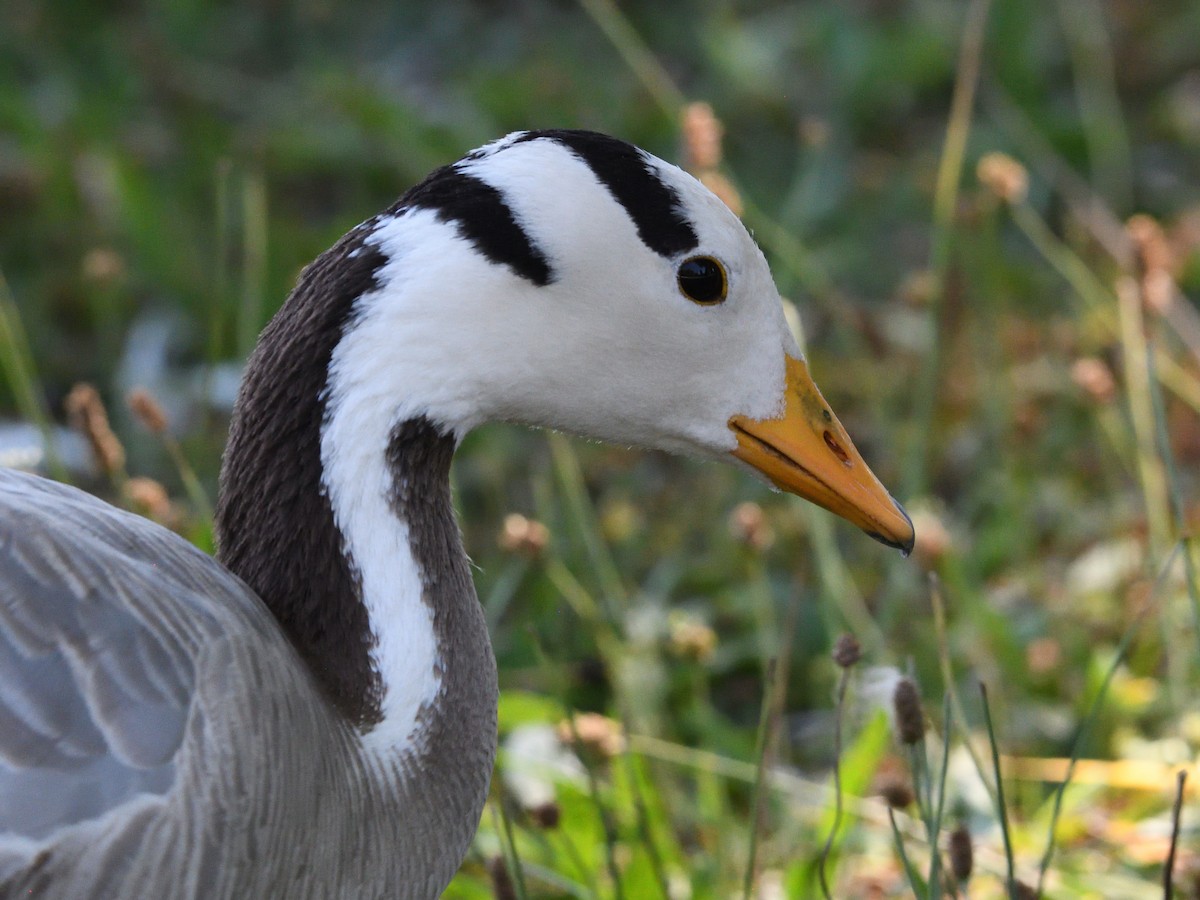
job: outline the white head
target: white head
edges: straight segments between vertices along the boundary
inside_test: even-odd
[[[458,437],[483,421],[500,420],[556,428],[603,440],[729,460],[731,453],[782,487],[834,509],[890,544],[908,546],[912,528],[866,467],[812,385],[784,315],[767,263],[742,224],[720,200],[684,171],[612,138],[585,132],[523,132],[508,136],[433,174],[388,212],[360,226],[363,245],[379,252],[385,261],[374,277],[378,288],[363,295],[331,365],[332,397],[361,408],[353,433],[384,404],[394,414],[379,426],[381,443],[393,423],[421,414]],[[817,437],[796,452],[760,430],[803,419]],[[779,455],[794,457],[791,474],[777,471]],[[825,470],[849,487],[830,486]]]

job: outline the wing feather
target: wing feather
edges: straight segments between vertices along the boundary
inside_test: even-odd
[[[63,826],[106,813],[142,794],[168,791],[175,774],[173,760],[181,747],[197,689],[196,662],[206,641],[218,638],[228,621],[224,611],[241,610],[258,603],[249,590],[213,560],[168,531],[71,488],[9,470],[0,470],[0,833],[38,839]]]

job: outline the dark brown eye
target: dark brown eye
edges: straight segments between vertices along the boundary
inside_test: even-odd
[[[727,280],[724,268],[716,259],[701,256],[686,260],[678,267],[677,278],[680,289],[684,295],[694,302],[707,305],[717,304],[725,299],[727,292]]]

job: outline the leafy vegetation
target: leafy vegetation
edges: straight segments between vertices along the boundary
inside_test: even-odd
[[[1200,896],[1194,784],[1176,782],[1200,749],[1200,608],[1191,535],[1200,516],[1200,4],[1076,0],[812,0],[790,3],[411,3],[5,0],[0,36],[0,409],[53,435],[58,454],[43,465],[167,521],[205,547],[232,373],[302,265],[433,167],[513,128],[565,126],[607,130],[703,172],[744,210],[803,326],[815,376],[875,470],[915,514],[921,543],[906,561],[819,512],[724,469],[493,425],[468,438],[455,467],[457,497],[500,664],[502,749],[492,800],[474,849],[448,897],[812,897],[970,896],[1123,897]],[[128,457],[102,478],[80,474],[89,453],[53,427],[76,381],[98,386]],[[891,694],[902,675],[919,688],[923,734],[906,744],[893,734]],[[167,428],[141,429],[126,412],[125,395],[140,384],[164,407]],[[718,160],[696,141],[716,127],[692,101],[707,101],[725,128]],[[6,424],[0,451],[28,461],[37,442]],[[830,651],[846,631],[861,643],[862,660],[840,669]],[[75,393],[76,420],[93,414]]]

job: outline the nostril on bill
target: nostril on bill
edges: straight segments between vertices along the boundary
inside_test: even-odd
[[[834,454],[842,463],[848,467],[852,465],[851,461],[847,453],[836,440],[830,432],[827,430],[823,432],[823,436],[825,443]]]

